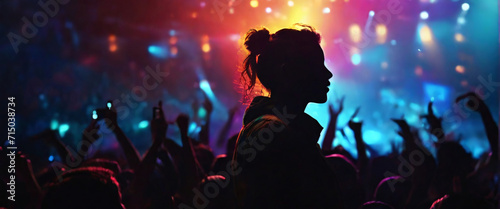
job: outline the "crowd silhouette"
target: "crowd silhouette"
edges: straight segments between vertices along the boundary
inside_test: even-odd
[[[166,134],[172,124],[166,120],[161,100],[152,110],[150,125],[153,143],[142,156],[120,128],[116,110],[111,102],[96,111],[100,117],[92,119],[82,134],[81,145],[76,153],[70,152],[55,131],[48,130],[32,137],[45,139],[47,145],[56,149],[61,160],[40,171],[33,170],[28,153],[17,153],[18,197],[15,208],[61,209],[66,208],[84,209],[115,208],[139,209],[148,208],[247,208],[418,209],[489,209],[498,208],[499,194],[498,127],[489,109],[477,93],[470,92],[457,97],[456,102],[465,104],[468,110],[481,116],[491,151],[476,160],[462,147],[458,139],[450,139],[442,126],[442,120],[433,110],[431,101],[423,118],[430,126],[429,132],[436,137],[435,145],[437,152],[435,156],[424,146],[415,128],[401,118],[390,119],[400,127],[397,132],[403,139],[404,148],[401,153],[395,150],[388,156],[370,157],[366,154],[371,148],[365,144],[363,137],[363,122],[354,120],[357,110],[347,124],[354,134],[358,156],[354,158],[340,146],[332,147],[337,129],[337,119],[343,112],[344,97],[335,105],[339,108],[329,107],[330,119],[321,148],[317,142],[323,129],[316,120],[304,112],[308,103],[326,103],[331,74],[324,64],[324,55],[320,43],[320,35],[311,27],[302,24],[301,29],[283,29],[271,34],[267,29],[251,30],[246,36],[245,45],[250,53],[243,63],[242,79],[246,99],[252,99],[245,112],[240,133],[232,136],[227,133],[238,107],[229,110],[229,119],[225,121],[219,139],[209,139],[210,119],[203,125],[197,141],[188,136],[189,117],[181,113],[175,122],[180,131],[180,146]],[[101,120],[115,136],[125,156],[125,162],[103,154],[89,155],[92,144],[99,140],[98,129]],[[226,153],[215,157],[209,144],[211,140],[226,147]],[[7,177],[3,176],[3,203],[7,208]],[[210,116],[214,105],[207,99],[203,105]],[[268,92],[268,96],[253,96],[258,87]],[[2,160],[3,166],[9,162]]]

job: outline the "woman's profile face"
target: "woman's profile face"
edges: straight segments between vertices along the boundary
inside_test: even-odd
[[[290,79],[293,90],[301,97],[309,102],[319,103],[323,103],[327,101],[327,94],[329,90],[330,83],[329,80],[333,75],[326,67],[324,63],[325,60],[323,51],[319,44],[316,44],[305,47],[301,52],[300,60],[298,60],[295,66],[292,66],[292,69],[289,75],[293,78]]]

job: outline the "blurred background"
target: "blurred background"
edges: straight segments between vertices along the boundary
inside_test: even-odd
[[[321,35],[326,65],[334,75],[327,104],[310,104],[306,111],[326,127],[329,121],[328,104],[338,108],[339,99],[345,95],[345,108],[339,118],[337,135],[333,146],[340,145],[357,157],[353,135],[346,124],[357,107],[362,107],[356,119],[364,121],[363,131],[372,156],[384,155],[391,152],[391,141],[401,148],[401,138],[396,134],[397,126],[389,119],[403,117],[412,125],[420,128],[421,137],[431,150],[434,139],[428,133],[425,121],[420,119],[420,115],[427,113],[427,103],[433,101],[436,114],[444,117],[443,127],[456,138],[462,137],[461,143],[476,158],[482,155],[489,147],[479,115],[454,102],[457,96],[470,90],[482,93],[497,122],[499,113],[499,6],[496,0],[319,0],[302,1],[294,0],[160,0],[138,1],[124,0],[50,1],[19,0],[1,2],[0,31],[2,35],[0,49],[2,87],[6,96],[16,96],[16,136],[19,149],[37,155],[36,161],[54,161],[57,151],[42,147],[42,140],[26,139],[46,129],[58,130],[64,142],[73,147],[78,147],[82,130],[89,124],[94,109],[105,107],[108,100],[112,100],[119,114],[119,124],[142,154],[151,144],[149,125],[152,107],[162,100],[168,121],[173,121],[180,112],[190,115],[190,135],[196,140],[201,127],[206,121],[207,111],[202,104],[208,98],[215,106],[211,117],[210,134],[215,155],[223,153],[225,148],[214,143],[228,116],[229,108],[239,108],[232,123],[230,134],[238,134],[245,108],[239,85],[239,67],[247,52],[242,46],[245,33],[252,28],[266,27],[272,32],[301,23],[313,26]],[[112,134],[102,128],[102,138],[97,144],[100,150],[113,150],[119,146]],[[178,130],[171,124],[168,135],[177,140]]]

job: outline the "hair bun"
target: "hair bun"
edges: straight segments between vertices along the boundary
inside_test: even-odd
[[[262,53],[265,47],[269,44],[271,35],[267,29],[263,28],[264,29],[257,30],[253,29],[248,32],[246,36],[245,43],[246,49],[250,51],[253,54],[257,55]]]

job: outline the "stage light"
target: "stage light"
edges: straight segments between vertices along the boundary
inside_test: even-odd
[[[257,0],[251,0],[250,2],[250,6],[254,8],[258,7],[259,3]]]
[[[465,24],[466,22],[466,21],[465,17],[462,16],[457,18],[457,23],[460,24]]]
[[[390,44],[391,42],[391,45],[395,46],[397,43],[397,41],[393,39],[394,40],[391,40]]]
[[[465,67],[461,65],[457,65],[455,69],[457,73],[463,74],[464,72],[465,74]]]
[[[98,116],[95,110],[93,110],[92,118],[95,120],[99,117]]]
[[[52,155],[50,155],[48,159],[51,163],[54,159],[54,156]]]
[[[432,42],[432,34],[431,30],[427,25],[423,25],[420,29],[419,32],[420,38],[423,43],[427,43]]]
[[[265,10],[266,13],[271,13],[272,11],[273,10],[269,7],[268,6]]]
[[[461,7],[463,11],[468,11],[470,9],[470,5],[467,3],[463,3]]]
[[[415,68],[414,74],[415,72],[415,75],[420,76],[424,75],[423,74],[423,71],[422,67],[418,66]]]
[[[454,37],[456,42],[463,42],[465,38],[464,37],[461,33],[456,33]]]
[[[64,136],[69,129],[71,127],[67,124],[61,124],[59,127],[59,133],[61,137],[65,137]]]
[[[112,34],[110,36],[109,34],[108,41],[111,42],[115,42],[116,40],[116,36]]]
[[[174,46],[170,48],[170,54],[175,57],[178,53],[178,48],[175,46]]]
[[[381,44],[385,43],[387,36],[387,30],[386,26],[382,24],[378,24],[376,27],[376,32],[377,36],[376,41]]]
[[[206,5],[206,3],[205,2],[201,2],[200,5],[200,7],[204,8]]]
[[[381,68],[383,69],[387,69],[388,67],[388,63],[385,61],[381,63]]]
[[[56,130],[59,125],[59,124],[57,120],[51,120],[50,127],[51,130]]]
[[[169,35],[171,36],[175,36],[176,35],[176,31],[172,29],[172,30],[169,31]]]
[[[420,14],[420,18],[423,20],[424,20],[428,19],[429,15],[428,12],[424,11],[423,10]]]
[[[169,44],[174,45],[176,44],[178,40],[177,37],[173,36],[171,38],[170,36],[169,43]]]
[[[206,109],[202,108],[198,109],[198,118],[205,118],[207,114],[207,113]]]
[[[141,121],[138,125],[138,128],[141,129],[147,128],[149,124],[149,121],[145,120]]]
[[[351,40],[355,43],[357,43],[361,41],[362,37],[362,32],[360,26],[356,24],[352,24],[349,28],[349,32]]]
[[[162,46],[150,45],[148,48],[148,52],[154,56],[160,58],[166,58],[168,54],[166,48]]]
[[[288,6],[292,7],[293,5],[294,7],[294,2],[292,1],[288,1]]]
[[[323,13],[326,14],[330,13],[330,8],[326,7],[323,9]]]
[[[369,16],[372,17],[376,14],[375,13],[372,9],[370,12],[369,10]]]
[[[109,49],[110,52],[114,52],[117,51],[117,45],[113,43],[114,44],[110,44]]]
[[[355,65],[359,65],[361,61],[361,55],[357,54],[353,54],[351,57],[351,62]]]
[[[209,43],[206,43],[202,44],[202,51],[206,53],[210,51],[211,50],[210,45]]]

